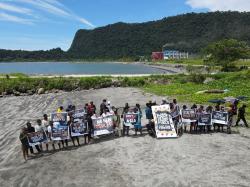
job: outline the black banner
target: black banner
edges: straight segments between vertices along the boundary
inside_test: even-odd
[[[45,142],[46,142],[48,141],[46,133],[43,131],[39,132],[28,133],[28,141],[30,146],[40,145],[38,144]]]
[[[202,125],[200,126],[205,125],[211,125],[212,119],[212,115],[210,114],[200,114],[198,117],[198,125]]]

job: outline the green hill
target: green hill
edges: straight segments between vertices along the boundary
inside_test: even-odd
[[[78,30],[76,34],[69,50],[65,52],[58,48],[46,51],[0,50],[0,61],[20,61],[65,60],[75,60],[79,59],[92,60],[115,60],[129,58],[133,60],[138,59],[139,56],[150,56],[152,51],[160,51],[163,45],[166,45],[168,49],[175,49],[185,51],[192,53],[198,53],[206,46],[210,43],[219,40],[227,38],[232,38],[250,43],[250,12],[212,12],[208,13],[190,13],[182,15],[165,18],[161,20],[142,23],[129,24],[120,22],[91,30]]]
[[[92,30],[78,30],[69,51],[72,56],[79,58],[101,58],[114,59],[126,57],[135,57],[139,56],[150,55],[152,51],[160,51],[163,45],[167,44],[167,48],[187,51],[191,53],[199,53],[203,47],[207,46],[209,43],[226,38],[232,38],[245,41],[250,45],[250,12],[246,12],[242,13],[238,12],[213,12],[209,13],[191,13],[162,19],[162,20],[143,23],[130,24],[122,23],[121,22]]]

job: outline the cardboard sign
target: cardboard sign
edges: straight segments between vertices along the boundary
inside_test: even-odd
[[[198,124],[199,126],[212,125],[212,115],[210,114],[200,114],[198,117]]]
[[[93,119],[92,120],[93,125],[94,129],[94,136],[109,134],[113,133],[113,115],[109,115],[111,116],[101,117],[100,117]]]
[[[47,142],[48,140],[46,133],[43,131],[39,132],[28,133],[28,141],[30,146],[33,146],[38,145],[42,143]]]
[[[212,114],[212,123],[222,124],[224,125],[228,125],[228,119],[229,115],[228,117],[228,112],[213,111]]]
[[[155,129],[157,138],[176,138],[177,136],[175,128],[173,122],[172,117],[170,113],[170,109],[169,105],[163,105],[159,106],[152,106],[153,115],[155,124]]]
[[[69,139],[69,128],[67,122],[67,113],[61,112],[63,113],[55,113],[51,114],[51,119],[53,123],[52,134],[51,140],[62,140]]]
[[[88,126],[84,119],[82,119],[76,118],[78,119],[74,119],[73,123],[71,123],[71,128],[70,126],[71,132],[71,136],[73,137],[78,136],[82,136],[86,134],[88,134]]]
[[[195,110],[193,109],[185,109],[187,110],[182,110],[182,122],[186,123],[195,122],[197,120],[197,116]]]

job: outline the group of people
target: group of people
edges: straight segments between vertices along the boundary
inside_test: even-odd
[[[99,117],[112,116],[113,122],[113,128],[116,135],[121,136],[129,136],[131,126],[134,126],[135,136],[139,132],[142,136],[142,120],[143,114],[140,106],[141,105],[137,104],[131,108],[127,102],[122,109],[122,113],[118,114],[118,108],[112,106],[110,101],[103,99],[99,110],[99,114],[97,114],[97,110],[95,105],[93,101],[86,103],[84,107],[85,115],[85,121],[88,126],[88,133],[83,135],[85,144],[89,144],[93,138],[94,131],[93,120]],[[57,144],[59,149],[63,148],[68,147],[68,139],[57,141],[52,140],[52,135],[53,123],[47,114],[44,114],[42,120],[38,119],[34,128],[31,123],[27,121],[26,127],[22,127],[19,138],[21,142],[22,146],[22,150],[24,159],[27,160],[29,153],[34,154],[33,148],[35,148],[39,154],[44,151],[44,144],[47,152],[49,149],[49,145],[51,145],[53,150],[57,150],[55,146]],[[241,119],[248,128],[248,125],[245,118],[245,111],[246,107],[245,103],[244,105],[238,109],[238,101],[236,101],[226,108],[218,103],[214,108],[211,106],[205,107],[201,105],[199,107],[195,104],[190,107],[190,109],[194,109],[197,114],[207,113],[211,113],[214,111],[227,111],[229,115],[229,126],[231,126],[238,113],[238,117],[236,123],[236,127]],[[179,131],[180,123],[182,128],[184,125],[184,132],[186,132],[187,124],[181,122],[181,110],[185,110],[189,108],[185,104],[181,108],[178,104],[176,99],[169,103],[166,99],[162,99],[162,103],[159,105],[164,105],[169,104],[170,108],[170,113],[178,135]],[[158,105],[156,102],[149,101],[146,105],[145,112],[145,116],[148,121],[146,125],[147,129],[150,134],[155,135],[155,125],[153,116],[152,107]],[[36,132],[45,132],[48,138],[48,141],[40,144],[33,147],[29,145],[28,138],[28,134]],[[70,112],[75,110],[77,108],[73,105],[69,105],[65,111],[63,106],[61,106],[57,109],[56,113],[68,112],[67,123],[70,128],[74,120],[73,119]],[[80,145],[79,136],[72,137],[70,133],[70,139],[74,146]],[[190,132],[197,131],[198,127],[197,121],[195,121],[190,123]],[[134,114],[138,117],[134,121],[130,121],[126,119],[130,114]],[[220,130],[222,126],[218,124],[214,124],[214,129]],[[212,127],[208,126],[208,131],[210,131]]]

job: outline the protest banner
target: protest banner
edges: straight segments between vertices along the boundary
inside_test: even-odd
[[[186,110],[182,110],[181,115],[182,113],[181,117],[182,115],[182,122],[186,123],[195,122],[197,120],[197,116],[195,110],[193,109],[184,109]]]
[[[74,119],[85,118],[85,116],[86,114],[84,109],[77,109],[79,110],[71,111],[72,115],[72,116]]]
[[[109,115],[111,116],[101,117],[100,117],[93,119],[92,120],[93,125],[94,129],[94,136],[109,134],[113,133],[113,115]]]
[[[168,105],[163,105],[159,106],[152,106],[152,110],[155,124],[156,137],[159,138],[176,138],[177,136],[175,128],[173,122],[172,117],[170,113],[170,106]]]
[[[69,128],[67,122],[67,113],[65,112],[61,112],[63,113],[52,113],[51,116],[51,121],[53,122],[52,135],[51,139],[54,140],[62,140],[69,139]]]
[[[228,112],[213,111],[212,114],[212,123],[222,124],[224,125],[228,125],[228,119],[229,115],[228,117]]]
[[[127,113],[125,114],[124,115],[124,125],[127,126],[131,126],[137,123],[138,121],[138,114],[136,113]]]
[[[28,135],[28,141],[30,146],[33,146],[38,145],[42,143],[47,142],[48,140],[46,133],[43,131],[39,132],[34,132],[26,134]]]
[[[73,120],[73,123],[71,123],[71,136],[73,137],[78,136],[82,136],[86,134],[88,134],[88,126],[84,119],[77,118]]]
[[[86,121],[85,123],[86,114],[84,109],[79,109],[77,110],[71,111],[71,115],[73,118],[73,123],[72,121],[70,129],[71,131],[71,136],[73,137],[78,136],[82,136],[86,134],[88,134],[88,126]]]
[[[212,115],[210,114],[199,114],[198,119],[198,124],[199,126],[212,125]]]

